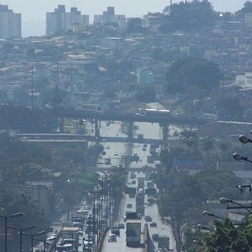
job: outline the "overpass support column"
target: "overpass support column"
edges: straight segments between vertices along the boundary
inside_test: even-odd
[[[162,133],[163,146],[164,148],[168,146],[168,137],[169,125],[168,125],[164,123],[162,124],[160,124],[161,129]]]
[[[129,141],[130,140],[134,139],[133,138],[133,122],[128,122],[127,133]]]
[[[59,120],[59,129],[61,133],[64,133],[64,117],[60,117]]]
[[[98,119],[94,119],[95,129],[95,135],[96,139],[99,139],[100,137],[100,130],[99,123]]]
[[[133,137],[133,122],[127,122],[127,135],[128,141],[126,145],[126,151],[123,162],[125,167],[125,168],[129,168],[130,166],[132,153],[133,151],[133,145],[132,141]]]

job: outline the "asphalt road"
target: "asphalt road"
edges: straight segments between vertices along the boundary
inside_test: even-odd
[[[126,244],[126,233],[125,235],[126,228],[126,224],[123,219],[124,214],[125,216],[126,211],[135,211],[135,198],[129,198],[128,195],[124,195],[124,200],[123,198],[122,202],[119,215],[115,225],[117,225],[121,222],[125,223],[125,228],[120,230],[120,237],[117,237],[117,242],[108,242],[108,236],[111,232],[108,232],[104,241],[102,248],[102,252],[142,252],[144,248],[138,247],[140,248],[135,248],[127,247]],[[143,232],[144,223],[145,223],[142,217],[142,223],[141,228]],[[143,173],[139,174],[135,173],[139,176],[143,176]],[[132,182],[132,179],[128,178],[128,182]],[[131,207],[127,209],[127,204],[128,206],[130,203]],[[143,243],[143,236],[142,239],[141,243]]]

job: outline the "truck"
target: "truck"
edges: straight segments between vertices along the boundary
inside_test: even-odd
[[[139,188],[135,198],[136,204],[136,212],[139,214],[144,215],[144,192],[143,188]]]
[[[138,177],[138,188],[144,188],[144,184],[145,178],[143,177]]]
[[[170,241],[169,237],[165,235],[161,235],[160,237],[159,235],[158,242],[158,249],[165,249],[169,250],[169,241]]]
[[[84,220],[86,220],[82,217],[77,216],[73,216],[72,219],[72,226],[76,227],[80,227],[78,228],[83,229],[84,224]]]
[[[125,189],[125,194],[132,195],[134,195],[135,196],[137,191],[136,187],[128,186],[126,186]]]
[[[78,249],[79,235],[78,233],[79,229],[80,228],[71,226],[67,227],[68,226],[64,227],[63,228],[61,232],[61,240],[64,245],[69,244],[71,244],[72,248],[76,249],[77,247]]]
[[[141,238],[141,221],[139,220],[134,219],[130,220],[127,220],[126,227],[126,246],[129,247],[138,247],[140,246]]]

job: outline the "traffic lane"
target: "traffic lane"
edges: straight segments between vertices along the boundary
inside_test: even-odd
[[[111,231],[107,232],[106,237],[103,243],[102,248],[102,252],[120,252],[118,251],[127,252],[135,251],[138,252],[142,252],[144,248],[138,247],[140,248],[135,248],[127,247],[126,244],[126,223],[123,219],[123,215],[125,215],[127,210],[128,211],[135,211],[136,207],[135,198],[129,198],[129,196],[125,194],[124,197],[124,204],[120,216],[118,216],[118,221],[114,224],[117,225],[121,222],[124,222],[125,227],[124,229],[120,229],[120,237],[117,237],[117,242],[108,242],[108,237]],[[144,173],[140,172],[139,173],[135,173],[136,177],[135,179],[136,181],[139,176],[144,176]],[[142,232],[144,227],[144,222],[142,218],[141,228]],[[128,175],[128,182],[130,182],[131,181],[130,176],[131,172]],[[132,204],[130,208],[126,208],[128,204]],[[142,244],[143,242],[143,238],[141,242]]]
[[[121,123],[119,122],[106,122],[102,121],[100,127],[100,136],[103,137],[115,136],[120,137],[127,137],[127,134],[124,133],[128,131],[125,131],[123,128]]]
[[[138,252],[142,252],[142,248],[137,248],[127,247],[126,244],[126,240],[125,229],[121,229],[120,232],[121,233],[120,237],[117,237],[117,241],[115,242],[108,242],[108,237],[110,233],[109,232],[106,236],[106,239],[103,244],[102,251],[103,252],[130,252],[130,251],[134,252],[134,251]]]
[[[120,229],[120,237],[117,237],[117,241],[115,242],[108,242],[108,237],[110,233],[110,231],[106,233],[105,239],[103,242],[102,248],[102,252],[132,252],[142,252],[143,250],[143,248],[137,248],[127,247],[126,244],[126,222],[124,222],[125,226],[125,228],[124,229]],[[123,213],[126,213],[127,209],[127,203],[128,204],[132,204],[132,207],[135,207],[133,199],[126,197],[124,206]],[[121,215],[119,218],[123,223],[123,219]],[[142,224],[142,228],[143,230],[143,226]],[[128,209],[128,210],[132,210],[130,209]]]
[[[157,204],[153,204],[153,205],[146,206],[145,211],[145,215],[149,215],[152,217],[152,221],[157,223],[157,227],[150,227],[150,225],[149,224],[149,229],[150,237],[151,237],[153,233],[157,233],[160,235],[165,235],[169,237],[170,239],[170,249],[173,249],[175,252],[176,246],[176,244],[175,239],[172,232],[171,226],[163,223],[159,214]],[[157,243],[155,243],[153,244],[157,246]]]
[[[137,129],[135,133],[138,134],[143,134],[144,136],[144,138],[153,139],[161,139],[162,137],[161,133],[161,129],[158,123],[152,123],[140,122],[136,122],[135,124]]]

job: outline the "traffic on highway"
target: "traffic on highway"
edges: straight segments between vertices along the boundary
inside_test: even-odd
[[[92,192],[91,195],[83,200],[78,207],[71,211],[71,214],[61,223],[61,227],[55,227],[54,230],[60,230],[60,236],[58,237],[57,231],[51,234],[47,239],[47,243],[52,245],[53,251],[63,252],[70,252],[74,251],[83,252],[95,252],[99,250],[101,240],[103,236],[103,232],[107,232],[102,244],[102,252],[131,251],[141,252],[146,245],[144,226],[148,225],[150,237],[152,240],[152,245],[155,250],[162,248],[171,251],[175,251],[176,245],[170,226],[162,222],[156,202],[156,197],[158,190],[150,179],[151,171],[144,168],[151,168],[153,172],[160,166],[159,156],[162,146],[157,144],[151,144],[144,141],[145,138],[157,140],[162,140],[162,133],[159,125],[154,123],[134,123],[133,128],[134,137],[141,139],[142,143],[118,142],[109,142],[103,139],[100,143],[104,147],[97,163],[97,171],[100,175],[105,173],[108,169],[119,167],[127,167],[128,173],[128,177],[119,212],[115,222],[112,221],[113,209],[113,202],[109,194],[103,195]],[[115,121],[105,121],[100,123],[100,135],[104,137],[127,137],[127,128],[125,124]],[[90,134],[94,134],[93,125],[87,122],[85,127]],[[126,161],[126,157],[130,157],[130,160]],[[55,241],[57,235],[57,244]]]

